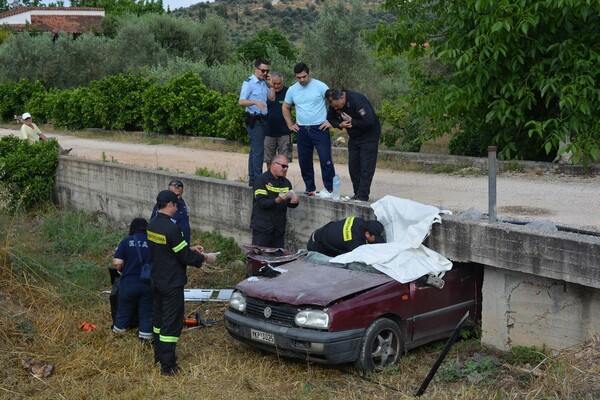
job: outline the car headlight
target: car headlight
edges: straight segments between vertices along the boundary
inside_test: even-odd
[[[237,291],[231,295],[229,302],[229,303],[230,308],[240,312],[244,312],[246,308],[246,301],[245,297],[241,292]]]
[[[314,310],[309,309],[298,312],[295,317],[295,322],[297,326],[304,327],[322,329],[328,329],[330,320],[328,313],[322,310]]]

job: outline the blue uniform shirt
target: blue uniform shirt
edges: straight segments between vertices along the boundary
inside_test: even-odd
[[[254,75],[252,75],[243,82],[239,98],[241,100],[248,100],[259,101],[266,105],[269,92],[268,86],[264,80],[260,80]],[[267,109],[261,110],[256,104],[245,108],[246,112],[253,114],[260,114],[267,115]]]
[[[141,282],[140,277],[141,267],[143,264],[151,261],[151,257],[147,241],[147,236],[145,232],[135,232],[134,235],[127,236],[119,242],[114,254],[114,258],[122,259],[124,262],[121,272],[121,277],[120,284],[132,284]],[[142,257],[143,263],[140,261],[136,247],[136,243],[140,248],[140,252]]]

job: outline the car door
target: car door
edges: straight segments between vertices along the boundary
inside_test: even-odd
[[[447,332],[452,331],[468,309],[474,311],[476,303],[475,277],[470,266],[462,265],[456,265],[453,269],[447,272],[443,278],[445,283],[442,290],[418,280],[410,283],[413,328],[412,335],[412,341],[417,341],[429,337],[442,335]]]

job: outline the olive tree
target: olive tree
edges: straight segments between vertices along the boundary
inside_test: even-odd
[[[366,20],[364,11],[358,1],[342,2],[344,1],[326,1],[322,11],[316,20],[304,34],[303,39],[303,50],[299,58],[308,64],[312,71],[314,70],[318,78],[331,87],[351,89],[361,91],[373,100],[379,97],[376,82],[372,58],[361,34],[360,34]]]
[[[465,1],[443,0],[384,0],[383,6],[397,13],[395,24],[379,25],[373,37],[381,50],[401,52],[412,48],[413,52],[428,53],[451,70],[449,81],[425,93],[414,103],[414,112],[435,121],[434,135],[439,135],[457,126],[462,131],[456,136],[465,142],[477,141],[480,152],[491,144],[499,146],[499,154],[505,158],[551,159],[558,153],[573,151],[573,162],[587,163],[598,160],[600,145],[600,126],[597,116],[600,112],[600,43],[600,2],[585,0],[473,0]]]

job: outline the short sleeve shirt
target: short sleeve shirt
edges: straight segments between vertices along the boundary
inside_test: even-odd
[[[239,98],[241,100],[247,100],[260,101],[266,105],[269,92],[268,86],[264,80],[260,80],[254,75],[252,75],[243,82]],[[252,105],[245,108],[246,112],[253,114],[261,114],[266,115],[268,109],[262,110],[256,105]]]
[[[328,89],[327,84],[315,79],[311,79],[307,85],[303,86],[298,82],[291,86],[288,90],[285,97],[285,103],[296,106],[296,120],[297,124],[303,126],[314,125],[318,125],[327,120],[327,113],[325,101],[325,93]]]

